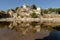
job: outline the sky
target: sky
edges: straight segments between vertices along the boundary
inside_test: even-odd
[[[60,8],[60,0],[0,0],[0,10],[7,10],[13,8],[11,9],[16,9],[14,8],[19,7],[23,5],[24,4],[26,4],[30,6],[30,5],[34,4],[38,7],[40,7],[44,9],[47,8]]]

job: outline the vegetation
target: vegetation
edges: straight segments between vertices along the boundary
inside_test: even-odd
[[[0,13],[4,14],[5,12],[6,11],[2,11],[1,9]]]
[[[60,8],[48,8],[48,9],[42,9],[41,15],[43,15],[43,14],[49,14],[49,15],[52,14],[53,12],[57,14],[57,13],[60,14]],[[34,12],[34,9],[37,9],[36,5],[33,4],[31,7],[32,10],[33,10],[33,13],[31,13],[29,17],[31,17],[31,18],[38,18],[40,15],[39,16]],[[25,23],[22,22],[19,24],[19,26],[16,27],[14,29],[21,31],[23,29],[23,30],[26,30],[26,28],[29,28],[25,26]],[[29,24],[30,26],[32,26],[32,30],[37,25],[38,26],[38,22],[36,22],[34,21]],[[41,26],[44,29],[44,28],[49,30],[52,30],[52,28],[43,24]],[[19,7],[16,7],[15,11],[14,9],[11,9],[13,11],[13,13],[15,13],[17,9],[18,11]],[[60,26],[58,27],[53,28],[53,29],[60,30]],[[5,13],[4,11],[1,11],[0,13]],[[18,16],[20,16],[19,14],[17,13]],[[22,19],[24,16],[21,16]],[[7,12],[9,12],[10,11],[10,9]],[[23,8],[23,6],[20,7]],[[28,5],[26,5],[28,7]],[[23,27],[22,29],[21,27]],[[22,24],[20,25],[20,24]],[[30,10],[30,9],[29,9]],[[23,11],[24,12],[24,11]],[[54,15],[53,15],[54,16]],[[1,17],[1,16],[0,16]],[[5,17],[5,16],[4,16]],[[48,17],[48,16],[47,17]],[[20,30],[21,29],[21,30]]]
[[[30,14],[32,18],[38,18],[38,15],[34,12]]]
[[[15,10],[18,10],[19,8],[20,7],[16,7]]]
[[[35,7],[37,6],[33,4],[31,7],[33,9],[38,9]]]
[[[57,11],[59,15],[60,13],[60,8],[57,8],[56,13]]]
[[[60,31],[60,25],[58,26],[53,27],[53,29],[58,30],[56,31]]]
[[[16,11],[14,9],[8,9],[7,13],[11,10],[15,13]]]
[[[60,14],[60,8],[49,8],[47,9],[42,9],[42,14],[50,14],[54,12],[54,13],[59,14]]]

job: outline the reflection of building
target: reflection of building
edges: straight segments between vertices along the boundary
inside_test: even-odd
[[[0,18],[7,18],[11,17],[10,14],[4,14],[0,13]]]

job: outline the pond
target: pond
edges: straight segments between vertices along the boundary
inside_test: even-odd
[[[31,40],[40,39],[38,38],[42,39],[46,36],[50,35],[49,34],[49,32],[48,31],[44,31],[33,33],[35,34],[32,33],[24,35],[21,34],[13,30],[10,30],[6,28],[0,28],[0,40]]]
[[[43,25],[45,24],[41,25],[41,30],[38,32],[36,32],[36,31],[32,33],[32,32],[27,33],[29,34],[23,34],[20,32],[15,31],[17,30],[12,30],[7,28],[10,23],[5,23],[7,22],[3,23],[1,21],[0,26],[0,40],[60,40],[60,31],[56,31],[56,28],[54,26],[53,28],[49,26],[45,26]]]

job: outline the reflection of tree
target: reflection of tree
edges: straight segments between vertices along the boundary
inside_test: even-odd
[[[53,27],[53,29],[60,31],[60,25],[58,26]]]
[[[34,21],[30,23],[30,25],[35,26],[39,23]]]
[[[41,24],[42,31],[43,30],[53,31],[53,30],[52,26],[48,26],[43,24]]]

